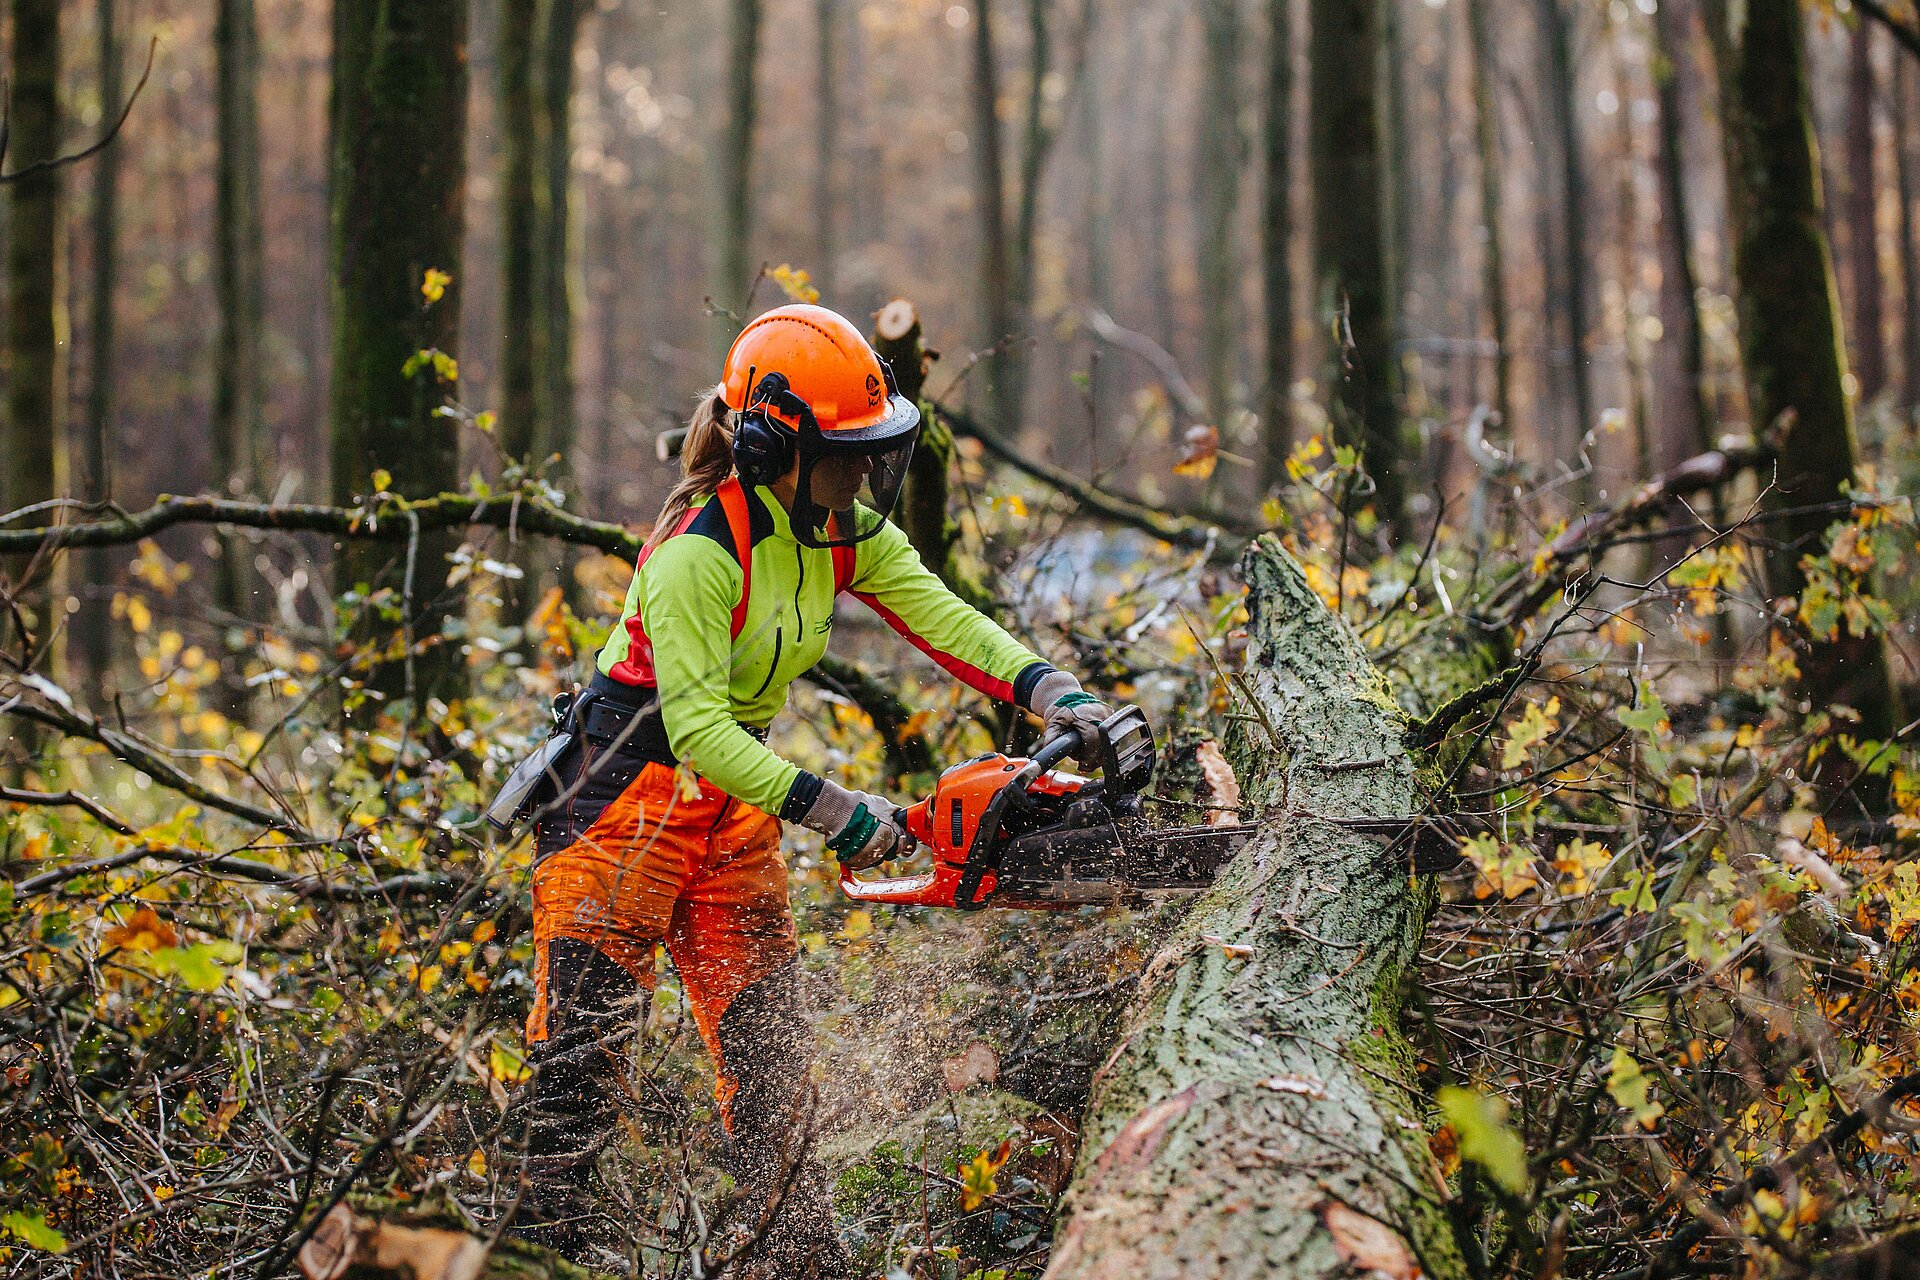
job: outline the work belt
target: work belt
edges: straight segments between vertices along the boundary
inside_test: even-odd
[[[675,767],[679,761],[671,748],[658,704],[657,690],[651,686],[627,685],[598,671],[569,713],[578,731],[599,748],[611,748],[616,754]],[[767,730],[744,725],[740,726],[763,744],[767,739]]]

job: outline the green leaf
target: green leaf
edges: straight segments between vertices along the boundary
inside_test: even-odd
[[[13,1211],[0,1218],[0,1227],[5,1227],[13,1236],[29,1246],[52,1254],[63,1254],[67,1249],[67,1241],[62,1233],[48,1224],[43,1214],[37,1211],[30,1214],[20,1211]]]
[[[1639,870],[1628,875],[1623,886],[1612,893],[1609,898],[1610,905],[1622,907],[1628,915],[1652,913],[1658,904],[1653,891],[1654,877],[1651,871]]]
[[[1669,803],[1675,808],[1689,808],[1697,801],[1697,778],[1689,773],[1673,777],[1668,784]]]
[[[1484,1094],[1475,1089],[1446,1085],[1438,1091],[1436,1099],[1442,1113],[1455,1132],[1460,1157],[1479,1166],[1495,1184],[1514,1195],[1524,1194],[1529,1184],[1524,1142],[1508,1122],[1508,1106],[1504,1099]]]
[[[1609,1094],[1617,1104],[1629,1110],[1642,1128],[1651,1129],[1656,1121],[1664,1114],[1664,1105],[1648,1096],[1652,1081],[1624,1045],[1617,1045],[1611,1061],[1607,1088]]]
[[[151,953],[150,960],[156,972],[177,976],[190,990],[207,994],[216,990],[226,981],[227,972],[222,963],[239,959],[240,949],[232,942],[219,941],[199,944],[184,948],[176,947],[159,949]]]

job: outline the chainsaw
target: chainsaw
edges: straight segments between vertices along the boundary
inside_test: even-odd
[[[1205,889],[1259,827],[1255,823],[1158,828],[1142,817],[1142,794],[1155,772],[1156,752],[1150,728],[1138,706],[1119,708],[1094,730],[1060,733],[1044,741],[1030,759],[989,752],[946,769],[931,796],[901,811],[905,833],[932,851],[932,870],[907,877],[862,880],[843,866],[839,883],[848,897],[864,903],[979,908],[1059,909],[1137,901],[1150,892]],[[1336,824],[1392,846],[1413,831],[1418,861],[1458,854],[1458,841],[1441,820],[1423,819],[1335,819]],[[1054,768],[1068,757],[1100,769],[1094,780]]]

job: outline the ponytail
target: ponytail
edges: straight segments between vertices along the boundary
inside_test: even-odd
[[[643,547],[642,554],[649,552],[672,532],[696,498],[713,494],[733,471],[732,433],[729,424],[730,411],[725,403],[722,386],[716,386],[703,395],[689,422],[680,453],[683,476],[666,497],[658,517]]]

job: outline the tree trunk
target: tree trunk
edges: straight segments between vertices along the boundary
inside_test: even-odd
[[[1899,249],[1903,290],[1904,402],[1910,414],[1920,403],[1920,246],[1914,206],[1916,195],[1914,144],[1920,131],[1920,118],[1912,114],[1920,109],[1920,96],[1915,93],[1916,83],[1912,61],[1901,55],[1895,58],[1895,152],[1899,202]]]
[[[1505,432],[1515,429],[1511,411],[1511,341],[1504,272],[1501,225],[1503,157],[1494,73],[1496,50],[1488,25],[1488,0],[1468,0],[1466,4],[1480,174],[1480,204],[1484,234],[1482,244],[1482,289],[1493,341],[1494,395],[1493,405]]]
[[[574,327],[578,306],[571,206],[572,110],[575,48],[585,0],[546,0],[541,43],[544,65],[541,78],[542,122],[536,136],[542,153],[544,173],[536,206],[541,222],[538,261],[544,353],[543,361],[545,452],[560,455],[556,479],[562,479],[572,471],[569,462],[574,451]]]
[[[1287,740],[1269,743],[1256,723],[1234,751],[1245,805],[1282,808],[1176,927],[1147,966],[1113,1057],[1096,1076],[1049,1280],[1124,1275],[1137,1279],[1351,1275],[1337,1240],[1367,1228],[1381,1234],[1367,1265],[1388,1274],[1445,1278],[1463,1274],[1426,1144],[1425,1105],[1399,1021],[1405,986],[1432,899],[1430,879],[1410,880],[1406,861],[1324,817],[1405,817],[1419,805],[1403,717],[1355,633],[1310,590],[1299,566],[1270,538],[1249,551],[1248,694]]]
[[[7,360],[5,436],[0,452],[8,461],[0,480],[0,502],[8,510],[50,500],[61,492],[64,388],[59,347],[66,325],[59,293],[61,172],[51,169],[18,180],[8,187],[7,290]],[[61,127],[59,104],[60,41],[58,0],[15,0],[11,36],[10,133],[5,163],[12,172],[56,157]],[[14,565],[7,572],[18,579],[28,566]]]
[[[120,146],[111,144],[94,160],[93,195],[90,217],[92,268],[88,308],[91,339],[81,491],[88,501],[99,502],[111,496],[113,489],[115,373],[115,290],[118,274],[118,185]],[[104,679],[112,663],[114,630],[104,600],[86,601],[74,621],[77,646],[85,668],[96,683]],[[103,117],[115,110],[122,96],[121,54],[117,26],[117,0],[98,0],[96,11],[99,88]],[[104,592],[113,581],[113,554],[104,547],[87,551],[81,558],[83,581]]]
[[[539,461],[547,449],[540,381],[547,360],[545,327],[538,321],[537,237],[540,223],[534,89],[537,20],[540,0],[501,0],[498,23],[498,109],[502,152],[500,247],[501,264],[498,440],[509,457]]]
[[[1883,327],[1883,292],[1879,258],[1876,209],[1878,190],[1875,180],[1874,109],[1875,84],[1872,59],[1875,24],[1864,20],[1857,23],[1850,40],[1848,122],[1845,139],[1846,213],[1853,304],[1852,327],[1859,404],[1868,404],[1883,390],[1887,379]]]
[[[217,123],[215,214],[215,277],[217,321],[211,432],[213,484],[218,491],[233,495],[265,491],[272,483],[262,457],[264,383],[260,352],[264,313],[262,287],[263,220],[261,207],[259,130],[256,86],[259,58],[253,0],[218,0],[215,28]],[[224,536],[214,578],[214,603],[231,615],[246,616],[247,544],[235,536]]]
[[[912,301],[896,297],[877,313],[873,335],[874,348],[892,366],[900,394],[920,404],[924,417],[921,438],[911,458],[897,520],[924,563],[958,594],[976,605],[990,600],[987,591],[963,569],[956,552],[961,529],[949,513],[949,480],[954,451],[953,433],[921,399],[928,363],[933,357],[924,345],[920,318]]]
[[[332,490],[341,503],[366,493],[376,468],[390,473],[392,492],[417,498],[460,486],[456,423],[434,412],[455,389],[441,379],[445,366],[413,359],[423,349],[457,355],[464,225],[467,5],[460,0],[420,0],[398,7],[376,0],[335,0],[330,262]],[[385,581],[410,604],[405,624],[412,638],[443,636],[451,610],[442,571],[451,538],[423,537],[399,560],[358,542],[340,555],[341,586]],[[429,693],[455,691],[462,667],[453,646],[441,642],[381,675],[383,689],[413,696],[416,710]],[[436,301],[426,283],[430,270],[450,276]]]
[[[1845,358],[1832,264],[1824,229],[1819,167],[1810,109],[1801,12],[1797,0],[1749,0],[1737,8],[1727,0],[1708,0],[1709,25],[1719,69],[1728,187],[1728,216],[1745,378],[1756,435],[1786,420],[1779,475],[1762,497],[1771,549],[1766,561],[1768,587],[1776,595],[1797,594],[1804,585],[1797,559],[1820,548],[1837,511],[1819,508],[1844,500],[1842,488],[1853,480],[1857,456],[1852,412],[1844,390]],[[1899,720],[1883,641],[1843,635],[1833,642],[1815,644],[1801,663],[1804,691],[1816,708],[1840,701],[1860,711],[1863,736],[1883,739]]]
[[[1294,42],[1292,27],[1292,0],[1265,0],[1268,33],[1266,95],[1261,133],[1264,177],[1262,217],[1262,272],[1264,319],[1264,366],[1259,484],[1264,495],[1286,482],[1285,463],[1291,452],[1293,431],[1290,394],[1293,377],[1292,325],[1293,285],[1289,254],[1293,233],[1290,135],[1294,120],[1292,105]]]
[[[1315,250],[1320,312],[1336,335],[1328,381],[1335,392],[1331,412],[1336,439],[1360,452],[1376,487],[1373,501],[1383,521],[1406,535],[1405,497],[1408,481],[1398,404],[1398,368],[1393,347],[1393,308],[1387,280],[1383,217],[1384,147],[1376,98],[1376,60],[1380,48],[1377,0],[1310,0],[1310,157],[1315,219]]]
[[[723,355],[739,327],[749,318],[743,312],[736,324],[725,311],[745,308],[756,275],[749,257],[751,232],[753,135],[757,116],[757,67],[760,29],[764,18],[764,0],[728,0],[727,108],[720,153],[721,234],[718,270],[713,296],[720,314],[716,314],[716,355]]]
[[[1236,0],[1202,0],[1199,7],[1202,30],[1203,72],[1198,145],[1197,237],[1203,381],[1209,412],[1224,436],[1230,426],[1236,358],[1240,333],[1238,256],[1235,231],[1246,145],[1240,122],[1240,22]]]
[[[837,29],[840,18],[840,0],[816,0],[816,96],[815,221],[816,245],[813,277],[823,297],[833,303],[837,294],[838,208],[837,192],[840,119],[839,80],[842,71],[838,54]]]
[[[970,87],[973,128],[970,150],[974,159],[974,195],[980,232],[980,302],[985,348],[992,348],[1014,337],[1013,288],[1005,215],[1000,125],[998,115],[998,69],[992,29],[991,0],[976,0]],[[1012,402],[1013,379],[1004,350],[987,355],[985,372],[990,409],[997,430],[1008,431],[1018,428],[1017,405]]]
[[[1658,308],[1663,334],[1654,362],[1660,423],[1653,456],[1662,471],[1688,456],[1711,449],[1715,440],[1713,409],[1706,391],[1703,332],[1697,299],[1699,285],[1693,257],[1691,219],[1686,199],[1683,123],[1687,108],[1682,95],[1686,82],[1678,64],[1687,49],[1685,17],[1673,0],[1657,5],[1652,19],[1656,161],[1657,255],[1661,277]]]
[[[1586,435],[1596,427],[1591,371],[1587,353],[1587,331],[1592,310],[1585,186],[1578,116],[1577,72],[1571,53],[1573,20],[1559,0],[1538,0],[1548,58],[1546,95],[1556,135],[1558,168],[1557,183],[1561,206],[1565,309],[1561,317],[1575,411],[1573,429],[1562,442],[1560,456],[1568,466],[1582,467]],[[1596,490],[1590,470],[1574,487],[1575,500],[1587,506]]]

